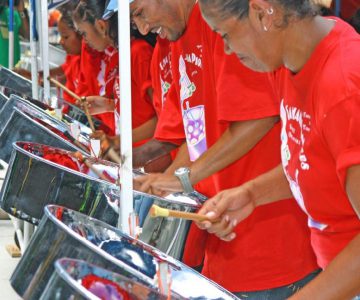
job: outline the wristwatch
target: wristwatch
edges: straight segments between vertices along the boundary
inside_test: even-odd
[[[174,174],[180,181],[185,193],[192,193],[194,190],[191,184],[190,179],[190,169],[186,167],[182,167],[175,170]]]

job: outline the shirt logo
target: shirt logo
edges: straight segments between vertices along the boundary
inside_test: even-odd
[[[207,149],[206,135],[205,124],[205,109],[204,105],[199,105],[194,107],[190,107],[188,100],[184,105],[185,100],[189,98],[193,95],[196,90],[196,86],[190,79],[187,73],[185,60],[184,60],[183,56],[180,56],[179,61],[180,83],[180,96],[184,127],[189,155],[191,161],[194,161],[200,157]],[[195,59],[194,62],[188,62],[197,64],[199,62]]]
[[[180,94],[180,98],[182,102],[187,99],[191,97],[196,90],[196,87],[194,83],[190,81],[190,79],[186,71],[186,65],[184,60],[182,56],[180,56],[179,61],[180,82],[180,89],[181,87]]]
[[[291,189],[292,193],[298,204],[308,217],[308,226],[311,228],[315,228],[319,230],[324,230],[329,225],[323,224],[313,219],[307,210],[301,189],[301,183],[299,183],[299,174],[308,170],[310,170],[310,165],[308,161],[304,150],[305,138],[305,133],[310,131],[310,115],[295,107],[284,106],[284,100],[281,100],[280,115],[282,121],[281,138],[281,155],[283,168]],[[300,168],[298,167],[295,170],[294,178],[288,173],[289,163],[298,166],[295,156],[293,158],[289,145],[289,140],[297,145],[301,147],[298,159]],[[292,126],[291,121],[295,121],[298,125],[299,130],[297,130]]]

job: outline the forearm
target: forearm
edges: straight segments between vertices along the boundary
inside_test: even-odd
[[[29,18],[28,14],[26,10],[20,10],[18,11],[21,17],[21,27],[19,28],[19,32],[22,37],[27,40],[31,39],[30,38],[30,31],[29,22]]]
[[[134,168],[136,168],[144,166],[146,162],[147,162],[164,155],[171,152],[172,150],[177,148],[178,146],[174,144],[163,142],[153,139],[152,139],[140,147],[134,148],[133,153],[133,164]]]
[[[248,152],[273,128],[274,124],[278,121],[278,117],[270,117],[262,119],[237,122],[233,122],[217,142],[196,161],[194,163],[191,168],[190,178],[193,185],[200,181],[223,169],[232,163],[244,156]]]
[[[277,167],[259,176],[254,179],[249,181],[242,186],[244,188],[247,190],[255,206],[259,206],[274,202],[280,200],[289,198],[293,196],[290,189],[289,184],[286,178],[281,165],[278,165]]]
[[[63,69],[60,65],[59,67],[53,68],[50,70],[50,76],[54,77],[57,76],[65,76]]]
[[[176,169],[180,168],[181,167],[187,167],[191,165],[191,163],[188,150],[187,145],[186,143],[183,143],[180,147],[178,152],[173,162],[167,169],[164,173],[173,175]]]
[[[134,129],[133,128],[132,135],[133,141],[134,143],[150,138],[152,138],[154,134],[157,122],[157,117],[153,117],[153,118],[149,120],[143,124],[138,127]]]
[[[308,299],[319,300],[323,300],[351,299],[360,294],[360,257],[359,253],[360,245],[360,235],[357,235],[347,246],[328,266],[321,274],[292,297],[289,299],[296,300]]]

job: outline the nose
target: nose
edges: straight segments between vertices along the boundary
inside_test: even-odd
[[[60,45],[62,45],[63,47],[64,43],[64,39],[62,38],[60,38],[60,43],[59,41]]]
[[[233,52],[233,51],[228,43],[229,42],[224,41],[224,52],[228,55],[232,54]]]

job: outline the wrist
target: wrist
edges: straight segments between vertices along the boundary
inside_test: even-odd
[[[256,192],[256,186],[254,182],[255,181],[249,181],[242,186],[245,194],[246,194],[248,198],[253,204],[254,208],[255,208],[261,205],[260,203],[260,199]]]
[[[174,173],[174,174],[179,180],[184,191],[184,192],[188,194],[193,192],[194,190],[192,185],[190,181],[190,169],[185,167],[181,167],[177,169],[176,169]]]

